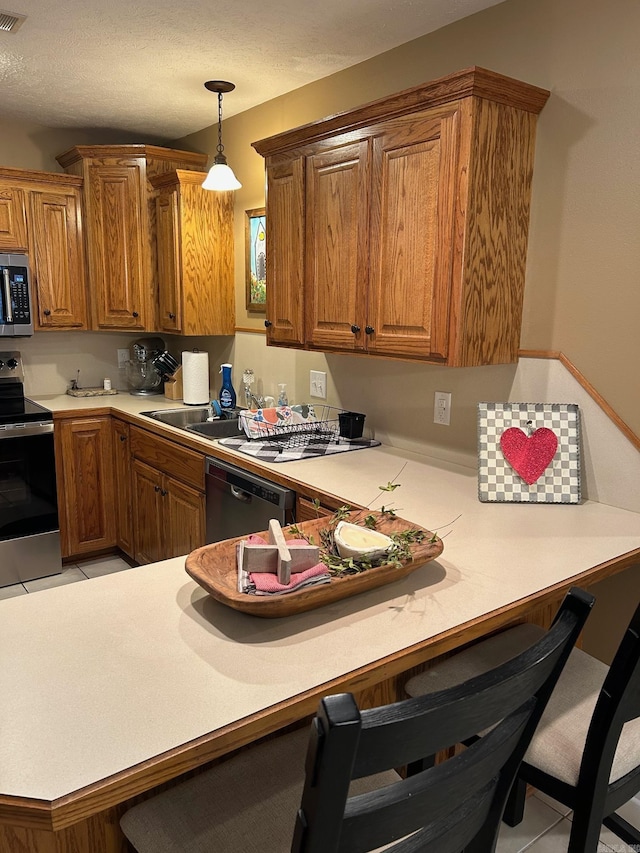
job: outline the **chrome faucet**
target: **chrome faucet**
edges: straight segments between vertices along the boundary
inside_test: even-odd
[[[273,397],[253,394],[252,390],[252,386],[255,381],[255,377],[253,369],[244,369],[242,381],[245,401],[245,405],[248,409],[255,408],[260,409],[275,405],[275,401]]]

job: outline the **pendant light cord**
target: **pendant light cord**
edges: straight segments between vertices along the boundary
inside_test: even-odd
[[[222,92],[218,92],[218,140],[217,151],[218,155],[223,155],[224,147],[222,143],[222,101],[223,97]]]

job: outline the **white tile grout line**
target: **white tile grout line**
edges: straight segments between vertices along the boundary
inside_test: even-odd
[[[566,818],[558,813],[558,819],[553,823],[536,836],[526,843],[524,847],[522,847],[519,853],[525,853],[525,851],[530,849],[534,843],[535,843],[557,826]]]

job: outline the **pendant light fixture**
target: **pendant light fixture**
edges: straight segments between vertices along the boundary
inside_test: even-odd
[[[222,101],[223,93],[232,92],[236,88],[233,83],[225,81],[209,81],[204,84],[206,89],[218,93],[218,137],[217,152],[212,166],[202,185],[203,189],[218,191],[236,190],[242,186],[227,163],[222,142]]]

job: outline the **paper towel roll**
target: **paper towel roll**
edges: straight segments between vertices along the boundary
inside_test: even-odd
[[[206,404],[210,402],[209,391],[209,357],[207,352],[182,351],[183,399],[185,404],[194,405]]]

